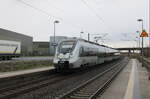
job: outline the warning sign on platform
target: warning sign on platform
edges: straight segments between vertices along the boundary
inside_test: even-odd
[[[144,29],[140,35],[140,37],[148,37],[148,34]]]

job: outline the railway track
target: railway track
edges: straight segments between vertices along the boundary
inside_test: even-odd
[[[69,91],[63,94],[56,98],[57,99],[96,99],[99,95],[103,93],[104,91],[109,85],[118,73],[125,67],[128,62],[127,60],[125,61],[117,64],[101,73],[100,73],[94,77],[85,82]]]
[[[90,77],[91,75],[91,77],[95,75],[97,71],[97,68],[102,68],[98,71],[101,72],[106,69],[104,68],[109,68],[109,67],[114,65],[117,63],[122,61],[123,60],[119,60],[111,63],[103,64],[102,67],[96,67],[89,70],[85,70],[80,72],[74,73],[68,75],[64,75],[56,73],[53,71],[44,71],[42,72],[25,75],[23,75],[15,77],[9,78],[5,78],[1,80],[0,81],[0,99],[11,99],[9,98],[18,99],[35,99],[46,97],[48,96],[48,99],[50,99],[54,98],[65,92],[66,92],[65,89],[67,90],[66,86],[66,82],[68,84],[67,88],[68,86],[69,90],[72,86],[78,86],[80,82],[81,83],[87,81]],[[75,83],[73,82],[77,80],[82,79],[78,83]],[[34,92],[37,92],[35,95]],[[39,97],[34,97],[37,96]],[[83,79],[84,78],[84,81]],[[58,94],[55,94],[56,93]],[[38,95],[39,94],[41,95]],[[24,96],[26,97],[23,97]]]
[[[32,90],[37,89],[43,86],[46,86],[48,84],[53,83],[52,80],[51,81],[50,83],[49,79],[52,79],[53,79],[54,83],[55,81],[59,81],[58,80],[57,76],[59,76],[59,74],[55,74],[55,73],[52,69],[52,71],[47,70],[45,71],[34,73],[29,74],[25,75],[22,75],[14,77],[2,78],[0,82],[0,99],[13,98],[11,97],[16,96],[18,95]],[[60,78],[59,80],[61,80]]]
[[[43,87],[47,86],[51,84],[55,84],[56,83],[64,80],[71,77],[72,76],[76,74],[64,75],[63,75],[59,73],[54,72],[54,70],[51,71],[47,70],[45,71],[34,73],[29,74],[25,75],[18,76],[10,78],[5,78],[0,81],[0,99],[7,99],[19,96],[19,95],[27,93],[31,91],[36,90]]]
[[[49,85],[54,84],[58,82],[60,82],[67,79],[68,78],[72,77],[72,76],[76,74],[64,75],[56,73],[52,73],[51,75],[48,73],[45,73],[49,75],[36,75],[33,77],[29,77],[28,79],[16,81],[18,82],[16,84],[15,81],[12,81],[13,83],[6,84],[5,87],[0,88],[0,99],[8,99],[19,96],[21,95],[29,92],[32,91],[39,89],[43,87],[45,87]]]

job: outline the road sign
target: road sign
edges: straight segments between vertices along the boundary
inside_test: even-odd
[[[140,35],[140,37],[148,37],[148,34],[144,29]]]
[[[57,46],[57,43],[53,43],[50,45],[54,46]]]

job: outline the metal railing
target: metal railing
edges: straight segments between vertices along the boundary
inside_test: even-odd
[[[150,73],[150,60],[146,59],[148,58],[143,58],[143,62],[142,66],[146,67],[146,68]],[[142,57],[140,56],[139,55],[138,59],[141,63],[142,61]]]
[[[142,66],[144,66],[147,70],[149,73],[149,77],[148,78],[150,81],[150,60],[146,58],[143,58],[143,61]],[[140,56],[139,55],[138,59],[141,63],[142,61],[142,57]]]

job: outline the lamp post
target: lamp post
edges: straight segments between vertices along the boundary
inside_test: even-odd
[[[53,43],[54,49],[54,54],[55,52],[56,43],[55,40],[55,32],[56,32],[55,28],[55,24],[60,22],[57,20],[55,20],[54,23],[54,39]]]
[[[56,32],[55,28],[55,24],[60,22],[57,20],[55,20],[54,23],[54,44],[55,42],[55,30]]]
[[[90,41],[90,33],[88,33],[88,41]]]
[[[141,33],[143,30],[143,19],[139,19],[136,21],[141,22],[142,22],[142,24]],[[144,45],[143,44],[143,36],[142,39],[142,49]],[[142,52],[143,52],[143,51],[142,50]]]
[[[144,44],[143,46],[144,41],[143,40],[143,36],[142,38],[142,49],[141,53],[142,57],[142,67],[143,65],[143,55],[144,53],[143,48]],[[142,22],[142,30],[141,30],[143,33],[143,19],[139,19],[136,21],[141,22]]]

